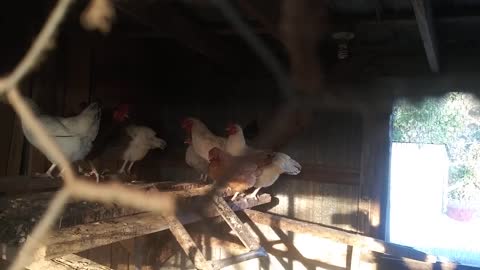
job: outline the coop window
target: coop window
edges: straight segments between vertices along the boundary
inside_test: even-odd
[[[480,219],[480,101],[470,94],[452,92],[440,98],[431,98],[415,104],[405,100],[399,100],[395,105],[393,117],[390,196],[389,219],[389,240],[395,243],[407,245],[437,256],[441,260],[455,261],[464,264],[480,266],[480,237],[477,232]]]

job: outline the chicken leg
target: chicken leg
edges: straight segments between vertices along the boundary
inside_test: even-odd
[[[98,183],[99,183],[100,177],[100,175],[94,165],[89,159],[88,162],[88,163],[91,169],[91,171],[84,174],[86,176],[90,176],[95,175],[96,181]]]
[[[54,178],[52,174],[53,170],[55,169],[57,165],[53,163],[52,164],[48,170],[44,173],[36,173],[35,176],[40,177],[45,177]]]
[[[246,196],[247,198],[252,199],[258,200],[257,194],[258,192],[261,188],[256,188],[252,193]]]
[[[235,192],[235,193],[231,199],[231,201],[233,201],[237,198],[240,193],[239,192]]]
[[[206,182],[208,178],[208,174],[200,174],[200,179],[199,177],[200,182]]]
[[[127,173],[130,174],[131,174],[131,169],[133,165],[135,162],[136,161],[131,161],[131,162],[127,170]]]
[[[125,168],[128,162],[129,161],[125,160],[124,161],[119,171],[117,172],[121,174],[125,173]]]

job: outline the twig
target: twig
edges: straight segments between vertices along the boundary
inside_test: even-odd
[[[23,267],[28,265],[35,260],[35,255],[38,250],[38,248],[48,233],[52,225],[63,210],[69,197],[69,191],[66,189],[61,189],[56,195],[50,204],[44,216],[35,227],[25,243],[20,250],[14,262],[10,265],[9,270],[19,270],[23,269]]]
[[[67,182],[73,181],[74,175],[69,162],[62,153],[58,146],[49,136],[46,130],[40,123],[29,107],[25,102],[21,96],[16,88],[13,88],[13,91],[8,91],[7,96],[9,101],[19,116],[23,124],[31,129],[33,135],[43,147],[42,146],[42,150],[46,151],[51,155],[54,162],[60,166],[60,168],[64,169],[64,181]]]
[[[124,206],[162,213],[173,213],[175,205],[171,196],[157,196],[153,194],[145,196],[145,192],[127,188],[118,184],[100,185],[92,184],[77,178],[72,169],[70,163],[63,154],[57,144],[49,137],[48,133],[33,113],[20,94],[17,87],[18,83],[40,62],[44,53],[53,48],[54,36],[60,24],[73,0],[59,0],[40,33],[25,56],[10,75],[0,80],[0,94],[7,93],[8,100],[20,118],[24,126],[31,130],[33,135],[38,142],[42,151],[64,170],[63,178],[66,185],[53,199],[43,217],[35,227],[9,269],[14,270],[20,269],[34,261],[36,252],[41,252],[38,248],[53,223],[63,210],[70,196],[80,198],[107,203],[116,202]]]
[[[295,91],[287,73],[280,62],[267,47],[264,42],[260,40],[247,24],[243,21],[233,7],[226,0],[211,0],[212,3],[222,12],[224,16],[251,47],[257,55],[264,63],[271,72],[275,80],[285,99],[291,100],[295,98]]]

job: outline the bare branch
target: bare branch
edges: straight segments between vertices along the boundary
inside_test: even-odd
[[[44,216],[35,227],[25,243],[19,252],[14,262],[10,265],[9,270],[20,270],[34,261],[40,245],[47,235],[52,225],[63,210],[69,197],[69,192],[66,188],[59,191],[50,204]]]

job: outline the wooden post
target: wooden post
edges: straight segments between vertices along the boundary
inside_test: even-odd
[[[252,236],[254,235],[248,227],[244,225],[238,217],[222,197],[214,196],[213,200],[216,207],[218,211],[223,218],[232,229],[237,235],[245,247],[249,248],[250,252],[259,249],[260,247],[259,241]]]
[[[402,257],[420,261],[428,261],[429,259],[427,254],[416,250],[410,247],[403,246],[396,244],[389,243],[369,237],[353,233],[347,232],[343,230],[331,228],[324,225],[290,219],[285,217],[270,214],[248,209],[244,210],[244,212],[253,222],[269,226],[274,228],[278,228],[284,231],[288,231],[305,234],[311,234],[311,235],[347,245],[354,246],[366,251],[372,251],[385,254],[389,254],[398,257]]]
[[[372,237],[380,239],[385,239],[388,197],[390,170],[390,151],[391,147],[390,126],[391,112],[369,113],[364,114],[363,123],[361,163],[359,205],[359,214],[358,227],[360,231]]]
[[[347,265],[346,269],[351,270],[358,270],[360,269],[361,257],[361,248],[359,247],[352,246],[348,246],[347,257]]]
[[[433,24],[431,2],[428,0],[411,0],[418,26],[421,37],[422,38],[426,54],[429,65],[432,72],[438,73],[440,68],[439,65],[438,48]]]
[[[177,218],[173,216],[165,217],[165,219],[169,226],[170,230],[186,254],[194,264],[197,269],[204,269],[208,270],[213,268],[212,264],[206,260],[202,253],[193,240],[182,224]]]

